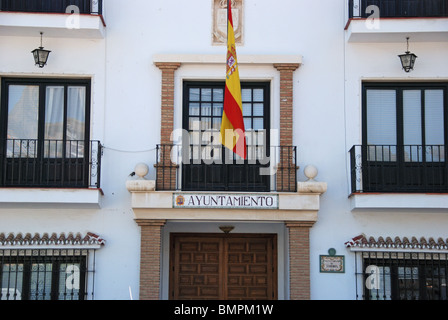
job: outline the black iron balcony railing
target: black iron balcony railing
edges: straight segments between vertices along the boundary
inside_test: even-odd
[[[102,146],[99,141],[72,140],[48,140],[26,139],[8,139],[4,145],[0,160],[1,167],[0,174],[0,187],[38,187],[61,188],[100,188],[100,181]]]
[[[190,145],[184,148],[180,145],[157,145],[156,168],[156,190],[210,191],[273,192],[297,192],[297,146],[279,146],[267,148],[263,146],[247,146],[247,160],[240,159],[227,149],[220,146],[206,146]]]
[[[400,146],[396,145],[355,145],[350,149],[351,173],[351,189],[352,193],[364,192],[394,192],[401,193],[409,192],[422,193],[448,193],[448,177],[447,154],[448,148],[444,145],[404,145]]]
[[[0,11],[24,12],[45,13],[69,13],[92,14],[102,15],[103,0],[0,0]]]
[[[448,0],[349,0],[349,18],[366,18],[372,16],[373,13],[375,18],[418,17],[448,17]],[[369,6],[376,6],[377,8]]]

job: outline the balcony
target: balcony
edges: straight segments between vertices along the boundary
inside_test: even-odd
[[[25,1],[9,0],[0,0],[0,36],[35,36],[41,31],[45,33],[47,37],[61,37],[74,38],[97,39],[104,38],[105,28],[105,23],[103,15],[103,0],[29,0]]]
[[[167,219],[191,221],[195,220],[220,221],[233,221],[316,222],[320,204],[320,196],[326,192],[328,184],[314,180],[317,175],[317,169],[312,166],[307,166],[304,171],[307,181],[297,182],[297,148],[293,146],[278,146],[265,149],[261,146],[247,146],[247,160],[237,159],[235,155],[220,145],[214,145],[214,153],[211,146],[188,145],[185,149],[178,145],[157,145],[157,156],[155,166],[156,180],[148,180],[144,177],[149,173],[149,167],[144,164],[138,164],[135,169],[135,177],[126,181],[126,187],[132,195],[132,206],[136,221]]]
[[[409,209],[448,209],[448,177],[447,152],[448,148],[444,145],[405,145],[401,146],[393,145],[355,145],[350,150],[351,182],[351,193],[352,209],[376,209],[380,208]]]
[[[402,146],[390,145],[356,145],[350,150],[351,172],[351,182],[352,193],[367,192],[424,193],[448,193],[448,169],[446,160],[447,154],[447,148],[443,145],[406,145]]]
[[[379,10],[379,18],[392,18],[415,17],[423,18],[432,17],[448,17],[448,1],[444,0],[349,0],[349,18],[367,18],[372,15],[372,11],[366,9],[370,6],[377,6]]]
[[[72,6],[76,6],[81,14],[91,14],[102,15],[102,0],[90,1],[92,0],[60,0],[56,1],[40,0],[28,0],[24,1],[12,0],[1,0],[0,5],[1,11],[27,12],[42,13],[67,13],[67,9]]]
[[[1,155],[0,187],[14,188],[16,187],[27,188],[100,188],[100,175],[102,146],[99,141],[94,141],[86,142],[82,140],[69,141],[57,140],[11,139],[7,139],[5,144],[6,148],[6,154]]]
[[[278,146],[267,148],[260,146],[247,146],[248,159],[243,161],[223,147],[197,146],[190,145],[186,149],[179,145],[157,145],[156,167],[156,189],[162,191],[213,191],[258,192],[297,192],[297,146]]]
[[[99,141],[86,141],[82,140],[76,141],[17,139],[7,139],[4,149],[0,150],[0,202],[3,207],[10,205],[16,206],[18,204],[25,206],[30,205],[34,208],[40,206],[49,206],[84,208],[97,208],[101,206],[102,192],[100,188],[100,182],[102,147]]]
[[[448,0],[348,0],[348,21],[346,27],[348,42],[403,42],[408,35],[414,42],[447,41],[448,33]]]

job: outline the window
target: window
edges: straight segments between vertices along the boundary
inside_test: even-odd
[[[241,83],[242,93],[243,114],[245,126],[248,158],[244,161],[232,152],[223,147],[219,142],[219,136],[223,107],[225,84],[210,82],[205,83],[193,82],[184,82],[183,127],[189,134],[189,162],[182,164],[182,190],[219,190],[242,191],[270,191],[270,176],[260,174],[260,168],[269,166],[269,163],[265,163],[270,151],[269,140],[270,119],[269,114],[270,109],[269,104],[270,98],[269,83],[262,82],[254,83]]]
[[[446,159],[447,124],[447,83],[363,83],[363,169],[364,191],[379,191],[430,192],[434,191],[443,192],[448,191]]]
[[[88,299],[92,297],[93,272],[88,259],[90,250],[84,249],[13,249],[9,250],[0,250],[0,300],[81,300]],[[86,286],[90,281],[90,287]]]
[[[0,150],[2,155],[2,170],[0,174],[2,185],[7,186],[42,186],[87,187],[89,178],[89,152],[95,147],[89,143],[90,117],[90,80],[46,79],[10,79],[2,79]]]
[[[446,253],[412,252],[360,252],[363,268],[363,299],[368,300],[448,300],[447,286],[448,270],[448,257]]]

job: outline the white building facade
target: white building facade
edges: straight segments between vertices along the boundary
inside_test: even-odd
[[[448,116],[448,2],[441,0],[422,1],[308,0],[232,0],[249,160],[242,161],[224,152],[214,138],[221,124],[226,66],[226,1],[212,0],[179,1],[173,0],[99,1],[30,1],[27,6],[0,0],[0,123],[0,269],[1,299],[74,299],[117,300],[140,299],[262,299],[266,300],[447,299],[448,255],[448,168],[447,164]],[[36,67],[31,51],[41,46],[51,51],[45,67]],[[417,56],[413,70],[405,72],[397,56],[408,50]]]

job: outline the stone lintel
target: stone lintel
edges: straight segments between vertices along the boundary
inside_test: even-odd
[[[158,67],[163,66],[167,67],[171,65],[173,68],[182,64],[220,64],[225,65],[226,61],[226,54],[157,54],[153,56],[153,63]],[[296,70],[302,63],[302,55],[238,55],[238,65],[271,65],[280,70],[284,68]]]
[[[183,193],[179,191],[154,191],[154,183],[147,180],[134,180],[126,185],[131,194],[132,207],[136,220],[163,220],[167,219],[174,220],[201,220],[216,221],[221,220],[244,221],[296,221],[303,222],[307,221],[313,223],[317,220],[317,214],[320,208],[320,195],[326,191],[326,183],[314,182],[309,182],[299,183],[298,187],[299,191],[295,193],[269,193],[278,196],[278,208],[274,209],[226,208],[175,208],[173,205],[173,198],[175,193]],[[207,194],[207,192],[184,192],[186,193],[203,194]],[[243,195],[248,193],[240,193]]]

